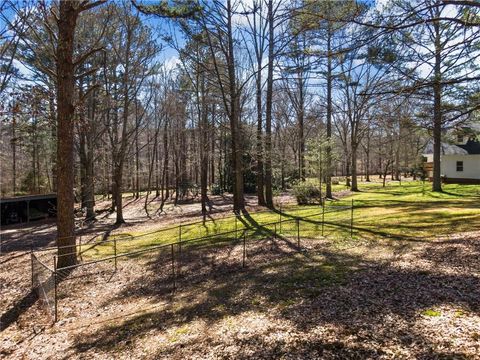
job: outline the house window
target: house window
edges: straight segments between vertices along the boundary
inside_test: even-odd
[[[458,134],[457,137],[457,143],[462,143],[464,142],[464,138],[463,134]]]
[[[463,161],[457,161],[456,164],[456,171],[459,172],[463,172]]]

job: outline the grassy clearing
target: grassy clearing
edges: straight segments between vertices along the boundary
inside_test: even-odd
[[[244,230],[249,229],[246,234],[249,239],[264,237],[275,233],[288,237],[297,237],[296,218],[301,218],[299,231],[301,237],[317,238],[325,236],[341,244],[360,239],[374,240],[379,239],[409,240],[416,239],[431,239],[439,235],[467,231],[480,227],[480,185],[460,185],[450,184],[444,186],[445,193],[434,193],[429,190],[430,184],[419,182],[393,182],[384,187],[377,183],[362,183],[360,192],[336,201],[327,202],[323,217],[321,207],[317,205],[302,206],[298,205],[241,215],[237,219],[233,216],[222,219],[209,219],[204,223],[200,222],[171,227],[151,233],[124,233],[115,235],[118,254],[145,249],[149,247],[172,243],[181,240],[185,242],[206,237],[204,241],[195,242],[218,244],[231,241],[242,236]],[[113,243],[109,242],[88,250],[83,254],[84,258],[95,258],[113,255]],[[353,221],[353,230],[351,235],[351,210],[352,198],[354,202]],[[271,223],[282,221],[282,226]]]

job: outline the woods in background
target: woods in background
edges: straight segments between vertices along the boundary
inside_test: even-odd
[[[433,189],[440,192],[440,146],[444,130],[479,115],[479,5],[474,1],[392,0],[382,4],[352,1],[270,0],[179,1],[170,3],[86,1],[32,2],[1,0],[0,58],[1,133],[1,196],[54,192],[59,195],[59,237],[73,237],[73,196],[85,210],[85,219],[94,220],[96,194],[111,200],[117,224],[124,223],[122,193],[132,192],[137,199],[146,192],[145,211],[150,198],[159,198],[158,215],[169,200],[175,204],[188,197],[199,196],[204,216],[208,213],[208,195],[232,192],[235,211],[244,209],[244,193],[256,193],[259,204],[273,207],[273,193],[313,177],[325,186],[326,196],[332,198],[331,176],[347,176],[351,190],[358,191],[358,177],[379,174],[399,179],[402,173],[421,176],[421,148],[432,138],[434,142],[434,166]]]

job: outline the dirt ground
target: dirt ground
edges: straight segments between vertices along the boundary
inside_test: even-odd
[[[30,292],[30,258],[24,254],[19,238],[8,235],[10,250],[0,258],[1,321],[0,357],[12,359],[322,359],[480,359],[480,230],[439,238],[435,241],[406,241],[380,240],[375,242],[349,241],[332,243],[327,240],[301,239],[301,247],[289,236],[246,243],[246,264],[242,267],[243,247],[241,243],[212,247],[184,248],[178,259],[173,278],[169,250],[119,261],[116,273],[112,262],[76,270],[59,285],[59,321],[52,326],[46,309]],[[44,223],[33,226],[30,238],[43,239],[42,245],[47,244],[53,224]],[[184,209],[181,216],[173,214],[165,216],[165,221],[176,221],[198,211],[193,204],[191,212]],[[108,228],[110,220],[104,219],[105,224],[95,225],[100,233]],[[145,221],[145,227],[162,226],[157,220]],[[132,226],[143,229],[140,222]]]
[[[59,321],[51,327],[45,308],[24,294],[18,316],[1,334],[1,354],[10,359],[159,359],[244,359],[248,358],[325,359],[476,359],[480,358],[480,249],[477,232],[440,239],[433,243],[408,244],[346,245],[341,249],[324,241],[301,239],[302,251],[286,239],[272,239],[248,244],[246,268],[242,268],[242,248],[239,244],[221,249],[184,250],[174,293],[168,253],[121,261],[115,274],[111,263],[83,272],[86,277],[64,281],[59,286]],[[16,288],[29,286],[27,276],[21,277],[15,269],[28,267],[28,258],[20,257],[12,260],[6,272],[2,272],[2,283],[11,288],[10,278],[17,278]]]

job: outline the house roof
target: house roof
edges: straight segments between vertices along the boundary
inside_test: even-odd
[[[466,144],[462,145],[458,145],[456,146],[460,147],[466,151],[467,151],[468,154],[480,154],[480,143],[479,141],[471,140],[472,139],[468,140]]]
[[[467,126],[471,129],[480,133],[480,122],[473,122],[468,125]]]
[[[463,148],[459,146],[461,145],[454,145],[446,143],[441,143],[441,154],[444,155],[467,155],[470,153],[465,149]],[[433,154],[433,141],[429,141],[425,147],[425,148],[423,153],[424,155]]]

